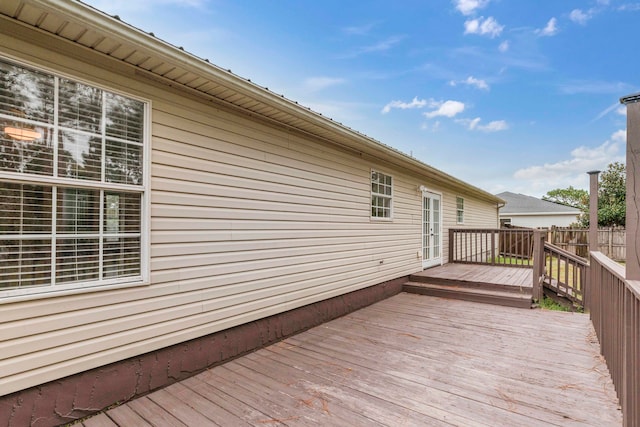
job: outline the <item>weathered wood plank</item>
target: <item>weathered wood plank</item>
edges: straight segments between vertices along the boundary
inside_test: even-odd
[[[601,357],[588,316],[580,314],[506,308],[409,294],[400,294],[203,373],[106,413],[117,425],[126,425],[123,417],[140,416],[153,425],[212,425],[282,425],[295,426],[340,425],[490,426],[499,425],[621,426],[621,416],[608,371]]]
[[[130,407],[124,404],[109,410],[108,415],[117,425],[122,426],[152,427],[152,425],[147,422],[144,418],[137,413]]]
[[[117,424],[112,421],[106,414],[100,414],[90,418],[84,421],[82,424],[85,427],[117,427]]]
[[[151,400],[146,395],[141,398],[135,399],[125,404],[128,406],[146,420],[150,425],[158,425],[174,427],[186,427],[188,424],[183,423],[161,407]]]

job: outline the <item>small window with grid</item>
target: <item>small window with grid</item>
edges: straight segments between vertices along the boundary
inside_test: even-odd
[[[464,222],[464,199],[461,197],[456,197],[456,223],[459,224],[463,224]]]
[[[371,171],[371,218],[387,219],[391,219],[392,215],[392,176],[375,171]]]

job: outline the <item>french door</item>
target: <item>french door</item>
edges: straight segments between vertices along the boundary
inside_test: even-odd
[[[423,191],[422,216],[422,265],[424,269],[430,267],[442,264],[442,235],[441,212],[441,196],[437,194]]]

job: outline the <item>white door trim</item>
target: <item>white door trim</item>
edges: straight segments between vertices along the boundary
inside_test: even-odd
[[[435,192],[429,191],[422,187],[421,204],[422,217],[421,226],[421,239],[422,245],[421,249],[422,257],[422,267],[427,268],[442,264],[443,235],[442,230],[442,194]],[[429,199],[429,208],[428,213],[425,207],[425,199]],[[436,200],[438,208],[436,213],[433,207]],[[437,221],[437,229],[434,230],[432,226]],[[434,218],[434,213],[438,216]],[[428,225],[429,230],[425,230]],[[425,217],[429,214],[429,218]]]

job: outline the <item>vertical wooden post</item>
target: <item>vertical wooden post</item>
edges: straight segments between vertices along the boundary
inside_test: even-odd
[[[589,204],[589,222],[587,258],[591,259],[590,252],[599,250],[598,231],[598,180],[600,171],[591,171],[588,172],[590,179]],[[583,293],[583,305],[587,311],[589,309],[591,288],[595,282],[595,268],[589,268]]]
[[[621,102],[627,106],[626,183],[626,188],[627,192],[626,197],[626,252],[626,280],[640,280],[640,227],[638,223],[640,219],[640,139],[640,94],[636,94],[621,99]]]
[[[545,234],[542,230],[536,229],[534,231],[533,254],[534,261],[533,268],[533,287],[532,291],[534,300],[540,302],[543,298],[543,285],[542,281],[546,262],[544,252],[544,246]]]
[[[448,233],[449,246],[448,251],[448,263],[452,263],[455,262],[454,253],[454,232],[451,228],[450,230],[449,228]]]
[[[591,171],[586,173],[588,173],[590,177],[589,208],[589,232],[588,236],[589,244],[589,251],[598,251],[598,179],[600,171]]]
[[[640,93],[625,97],[620,100],[627,108],[626,181],[626,258],[625,277],[627,281],[634,280],[640,280],[640,194],[640,169]],[[623,355],[622,382],[620,386],[621,394],[621,406],[623,410],[623,419],[625,427],[635,425],[638,418],[638,401],[632,397],[637,396],[639,386],[636,378],[631,378],[632,372],[638,372],[630,365],[638,360],[629,360],[629,350],[627,346],[631,341],[632,348],[637,347],[632,339],[628,339],[632,314],[624,303],[623,314],[626,318],[623,329],[623,344],[620,350]],[[631,387],[635,387],[635,392],[631,392]]]

